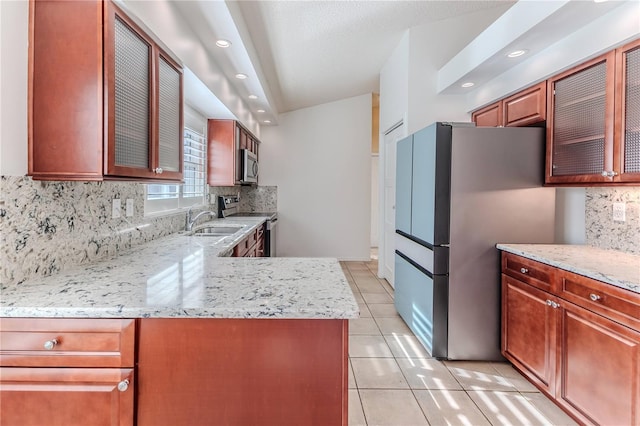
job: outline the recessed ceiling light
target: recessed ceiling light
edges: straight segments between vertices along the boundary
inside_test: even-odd
[[[472,82],[466,82],[461,85],[461,87],[466,88],[468,88],[474,86],[474,83]]]
[[[596,3],[601,3],[606,1],[608,0],[592,0]]]
[[[248,98],[253,100],[258,99],[258,96],[252,94],[248,96]]]
[[[242,73],[238,73],[234,76],[238,79],[239,79],[243,80],[247,78],[247,75]]]
[[[268,124],[272,123],[271,122],[271,120],[264,120],[263,123]]]
[[[258,109],[257,112],[259,113],[263,113],[266,111],[263,109]]]
[[[220,39],[215,42],[215,43],[218,47],[222,48],[226,48],[230,46],[231,44],[231,42],[227,40],[223,39]]]
[[[510,58],[515,58],[523,55],[528,52],[526,51],[528,50],[516,50],[506,55]]]

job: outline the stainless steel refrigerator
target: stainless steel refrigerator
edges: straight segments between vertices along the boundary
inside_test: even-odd
[[[396,205],[395,306],[400,315],[418,338],[434,357],[442,359],[472,360],[500,360],[500,258],[495,243],[554,243],[555,189],[543,187],[545,141],[543,128],[482,128],[464,124],[434,123],[397,143]]]

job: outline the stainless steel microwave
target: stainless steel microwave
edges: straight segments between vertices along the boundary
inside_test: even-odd
[[[258,173],[259,171],[257,155],[246,149],[241,149],[241,177],[240,184],[256,184],[258,179]]]

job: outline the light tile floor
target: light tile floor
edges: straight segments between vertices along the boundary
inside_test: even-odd
[[[342,267],[360,307],[362,317],[350,321],[349,360],[349,425],[353,426],[492,425],[576,425],[574,421],[559,409],[507,363],[442,361],[431,358],[396,312],[393,302],[393,290],[387,282],[376,278],[377,259],[370,262],[342,262]]]

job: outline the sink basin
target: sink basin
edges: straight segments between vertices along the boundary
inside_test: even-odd
[[[204,226],[206,227],[199,228],[193,231],[192,236],[227,236],[232,235],[244,228],[244,226]]]

